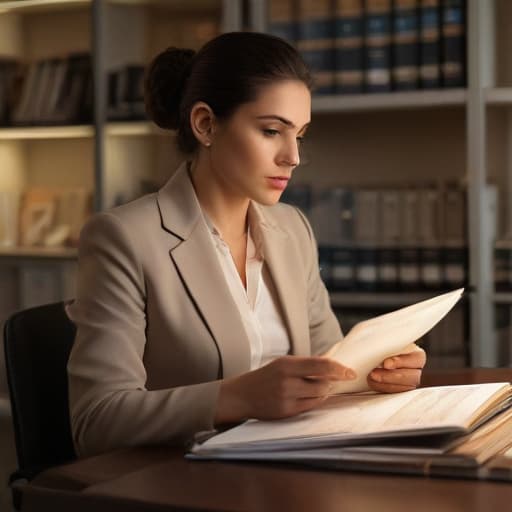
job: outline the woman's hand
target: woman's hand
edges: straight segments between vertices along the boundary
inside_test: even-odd
[[[320,356],[315,357],[283,356],[262,367],[250,372],[222,381],[215,416],[215,424],[238,422],[248,418],[253,418],[265,420],[289,417],[310,409],[321,403],[330,393],[336,381],[353,379],[357,376],[354,371],[332,360]]]
[[[426,362],[426,355],[424,350],[416,346],[413,351],[395,356],[385,359],[380,367],[374,369],[368,376],[367,381],[370,388],[376,391],[386,393],[392,393],[406,391],[414,389],[419,386],[421,378],[422,370]]]

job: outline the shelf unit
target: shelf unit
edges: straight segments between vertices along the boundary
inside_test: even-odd
[[[506,54],[495,56],[507,38],[506,21],[512,14],[506,0],[468,0],[468,87],[463,89],[340,96],[314,97],[312,106],[314,122],[310,133],[310,163],[297,170],[299,176],[311,176],[321,185],[337,184],[343,172],[344,184],[365,184],[376,182],[373,170],[377,160],[380,166],[379,183],[391,183],[415,176],[419,179],[454,179],[467,183],[470,271],[470,332],[472,365],[493,366],[499,362],[494,323],[494,304],[512,304],[512,294],[495,294],[492,286],[494,225],[489,184],[498,181],[502,200],[506,189],[512,194],[512,152],[502,148],[511,147],[502,139],[500,149],[506,158],[499,181],[490,149],[496,132],[490,124],[494,115],[508,130],[512,125],[512,81],[503,70]],[[105,77],[109,70],[130,63],[144,64],[164,45],[188,46],[194,31],[180,35],[181,20],[216,18],[220,32],[244,28],[244,4],[248,7],[248,28],[265,32],[266,17],[264,0],[204,0],[191,2],[186,0],[25,0],[0,2],[0,53],[4,47],[12,49],[17,39],[11,26],[2,32],[2,17],[44,16],[45,21],[68,11],[71,20],[88,18],[87,47],[93,54],[95,122],[92,126],[0,128],[0,165],[7,161],[14,168],[22,168],[23,172],[11,177],[10,186],[18,186],[33,173],[35,182],[41,183],[48,168],[34,173],[28,168],[34,160],[51,161],[61,168],[73,161],[73,173],[58,172],[54,180],[70,184],[78,176],[94,193],[94,209],[100,210],[138,195],[143,182],[150,181],[152,186],[162,183],[181,158],[172,148],[172,136],[147,122],[108,122]],[[434,293],[404,293],[332,293],[332,303],[337,307],[396,307],[428,297]],[[39,257],[55,261],[73,259],[73,249],[61,255],[6,248],[0,252],[0,260],[16,258],[33,262]],[[501,201],[499,217],[512,217]],[[61,149],[65,154],[62,159],[53,157]],[[5,156],[4,147],[11,147],[10,156]],[[25,153],[34,155],[27,164]],[[62,40],[69,46],[68,34]]]
[[[24,63],[57,56],[61,57],[73,52],[90,52],[92,59],[94,98],[94,123],[89,125],[0,127],[0,190],[16,198],[26,186],[78,186],[86,188],[91,193],[93,210],[101,210],[134,197],[145,191],[141,186],[156,186],[162,183],[170,170],[176,167],[180,157],[173,149],[173,136],[146,121],[109,121],[107,113],[106,73],[121,66],[133,64],[146,65],[156,53],[171,45],[197,48],[210,37],[213,24],[216,32],[242,29],[242,0],[62,0],[19,0],[0,2],[0,57],[12,57]],[[4,246],[0,245],[0,277],[3,293],[0,299],[0,322],[17,309],[73,297],[77,250],[73,246],[64,248]],[[4,226],[0,221],[0,239]]]
[[[466,89],[460,88],[459,89],[412,91],[368,94],[323,96],[314,97],[312,103],[312,110],[313,114],[320,113],[331,113],[335,114],[347,112],[355,112],[408,109],[434,109],[440,107],[461,107],[465,106],[467,99],[467,93]]]
[[[493,279],[493,251],[495,236],[496,216],[505,214],[495,211],[492,176],[489,172],[489,145],[488,108],[512,107],[512,80],[500,80],[495,56],[497,49],[503,47],[505,38],[510,50],[508,30],[503,28],[512,17],[508,2],[501,0],[485,1],[467,0],[468,23],[467,54],[468,88],[460,89],[314,98],[312,110],[315,123],[324,125],[314,143],[318,146],[308,160],[319,162],[318,168],[328,168],[331,176],[312,172],[312,179],[326,185],[336,184],[332,174],[342,175],[343,183],[354,184],[388,183],[402,179],[410,182],[412,172],[402,170],[416,168],[415,176],[437,179],[447,177],[467,183],[468,215],[467,219],[470,262],[469,275],[470,299],[470,341],[471,363],[476,366],[493,366],[499,363],[499,351],[495,328],[494,302],[512,300],[512,295],[494,294]],[[333,305],[343,307],[356,306],[399,306],[405,294],[336,294],[331,295]],[[250,7],[254,30],[266,31],[265,3],[251,0]],[[366,153],[372,153],[373,160],[381,166],[377,179]],[[512,177],[512,149],[506,155],[511,171],[505,174]],[[512,128],[512,116],[507,110],[506,125]],[[509,178],[507,192],[512,194],[512,178]],[[502,68],[508,52],[502,49]],[[420,300],[423,294],[403,300]],[[350,130],[343,127],[345,123],[350,124]],[[435,153],[443,156],[436,160]],[[330,159],[325,155],[336,154]],[[512,145],[512,136],[507,141]],[[343,145],[345,138],[350,142]]]
[[[432,292],[413,292],[409,293],[399,292],[368,292],[364,293],[358,292],[330,292],[331,305],[336,308],[351,307],[376,308],[397,308],[428,299],[432,297]]]

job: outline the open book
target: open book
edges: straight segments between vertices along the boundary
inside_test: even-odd
[[[391,356],[410,351],[416,348],[414,343],[436,325],[451,309],[461,297],[464,289],[461,288],[409,306],[360,322],[353,327],[345,337],[328,351],[325,356],[335,359],[344,365],[355,370],[358,376],[355,380],[338,382],[334,388],[333,393],[359,392],[368,390],[367,375],[385,359]]]
[[[437,474],[463,474],[468,477],[512,479],[512,386],[508,383],[498,383],[422,388],[398,394],[367,393],[366,375],[388,357],[415,348],[414,343],[448,313],[461,296],[463,290],[459,289],[357,324],[347,335],[326,354],[357,371],[359,377],[354,381],[341,382],[335,395],[331,396],[319,407],[291,418],[272,421],[251,420],[194,445],[188,457],[198,459],[234,459],[297,462],[335,468]],[[492,460],[500,460],[499,465],[490,469]]]
[[[249,420],[243,424],[216,435],[204,442],[193,447],[189,457],[199,459],[255,460],[296,462],[334,468],[455,475],[465,470],[464,476],[478,477],[484,469],[484,465],[512,446],[512,386],[507,382],[423,388],[397,394],[342,394],[329,397],[323,405],[292,418],[272,421]]]

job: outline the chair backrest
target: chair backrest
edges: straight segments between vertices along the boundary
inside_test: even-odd
[[[75,335],[75,326],[67,317],[64,303],[60,302],[23,310],[12,315],[5,324],[4,331],[5,358],[18,462],[18,469],[11,479],[24,478],[29,480],[44,469],[67,462],[76,458],[72,441],[68,407],[67,363]]]

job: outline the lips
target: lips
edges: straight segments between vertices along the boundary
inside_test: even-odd
[[[271,187],[280,190],[284,190],[286,187],[288,183],[289,179],[289,177],[284,176],[281,176],[277,177],[269,177],[267,178],[270,183]]]

